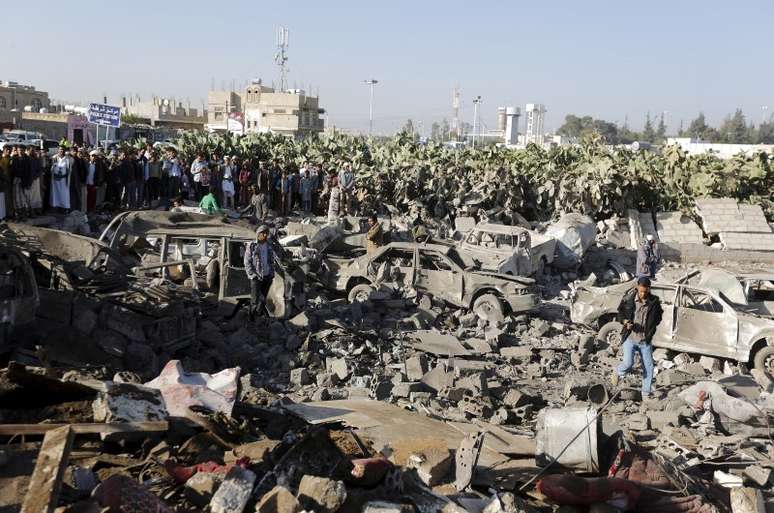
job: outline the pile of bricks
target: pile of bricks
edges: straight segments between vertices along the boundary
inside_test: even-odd
[[[696,201],[696,211],[701,218],[704,226],[704,230],[708,235],[717,234],[725,249],[743,249],[765,251],[774,251],[774,234],[771,227],[767,222],[761,207],[757,205],[741,205],[731,198],[704,198]]]

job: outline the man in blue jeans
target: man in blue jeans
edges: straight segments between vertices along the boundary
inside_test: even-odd
[[[650,294],[651,282],[648,276],[639,276],[636,288],[626,294],[619,305],[617,319],[623,326],[622,334],[623,346],[623,361],[614,372],[611,380],[613,385],[617,386],[619,379],[627,374],[632,369],[635,351],[640,353],[643,370],[642,396],[644,400],[650,396],[654,369],[652,339],[662,318],[663,311],[659,298]]]

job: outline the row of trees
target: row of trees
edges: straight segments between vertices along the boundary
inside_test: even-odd
[[[580,117],[573,114],[566,115],[564,124],[557,130],[558,134],[579,142],[599,138],[608,144],[629,144],[635,141],[643,141],[659,144],[664,143],[668,135],[663,113],[659,116],[655,126],[649,112],[643,130],[639,132],[630,129],[625,121],[622,126],[611,122],[586,116]],[[747,121],[741,109],[737,109],[734,114],[726,117],[719,127],[715,128],[707,124],[705,116],[701,113],[684,128],[682,121],[676,135],[680,137],[689,137],[715,143],[758,144],[774,144],[774,122],[770,120],[761,122],[757,127]]]

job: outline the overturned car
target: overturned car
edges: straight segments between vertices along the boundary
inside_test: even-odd
[[[652,284],[651,293],[659,298],[664,311],[662,320],[657,329],[652,341],[654,346],[678,351],[726,358],[749,364],[774,378],[774,320],[759,316],[745,306],[736,303],[720,290],[696,286],[681,282],[671,283],[657,281]],[[607,287],[596,287],[584,284],[576,286],[573,291],[570,315],[573,322],[598,328],[598,338],[614,347],[621,343],[620,337],[623,326],[617,321],[618,307],[624,295],[635,287],[635,280]]]
[[[502,319],[507,311],[521,312],[533,309],[538,302],[533,279],[475,270],[457,252],[455,248],[439,244],[404,243],[400,242],[385,245],[372,254],[368,254],[354,259],[333,257],[324,258],[318,278],[329,288],[346,293],[351,302],[367,299],[374,290],[389,289],[400,291],[417,290],[443,300],[452,305],[473,310],[482,317],[492,320]]]

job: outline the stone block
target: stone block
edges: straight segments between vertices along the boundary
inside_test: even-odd
[[[224,474],[211,472],[198,472],[185,482],[184,489],[184,493],[186,498],[195,505],[202,508],[208,504],[219,487],[222,483],[224,478]]]
[[[318,513],[334,513],[342,506],[347,496],[346,488],[343,482],[321,477],[306,475],[300,481],[297,497],[302,506],[306,509]]]
[[[645,413],[652,429],[659,430],[670,424],[676,427],[680,426],[679,425],[680,414],[679,410],[667,410],[663,411],[649,411]]]
[[[211,513],[239,513],[243,511],[252,493],[252,490],[257,476],[251,471],[234,465],[228,472],[223,482],[216,492],[213,496],[209,506]]]
[[[414,452],[408,458],[407,467],[416,469],[417,474],[424,484],[432,487],[442,482],[448,475],[451,468],[452,460],[451,452],[448,448],[432,447],[426,450]]]
[[[398,398],[408,398],[412,392],[422,392],[425,388],[424,384],[420,382],[412,382],[410,383],[401,383],[395,384],[392,390],[392,396]]]
[[[431,389],[437,392],[444,388],[452,386],[454,382],[454,378],[453,373],[446,371],[443,365],[438,365],[428,372],[421,378],[421,382]]]
[[[290,382],[295,385],[300,386],[304,386],[312,383],[312,381],[308,371],[306,368],[297,368],[291,370],[290,375]]]
[[[532,351],[531,347],[525,346],[511,346],[509,347],[502,347],[499,349],[500,355],[506,358],[519,359],[530,359],[532,356]]]
[[[699,364],[705,369],[710,372],[718,372],[722,370],[722,365],[720,359],[708,356],[701,356],[699,360]]]
[[[336,375],[340,380],[344,380],[348,377],[349,373],[348,367],[345,358],[326,357],[326,370],[331,373]]]
[[[633,431],[644,431],[650,429],[650,423],[649,419],[646,415],[637,413],[639,414],[630,415],[625,421],[628,428]]]
[[[512,388],[507,391],[502,400],[503,404],[511,408],[517,408],[525,405],[530,403],[534,400],[531,396],[524,394],[518,390]]]
[[[428,365],[427,358],[424,354],[420,354],[411,357],[406,360],[405,367],[407,378],[411,381],[417,381],[421,380],[428,370]]]
[[[767,487],[771,482],[772,472],[772,468],[765,468],[758,465],[750,465],[743,469],[743,475],[749,480],[760,487]]]
[[[256,506],[255,513],[299,513],[302,509],[301,505],[294,495],[286,488],[278,485],[264,495]]]

